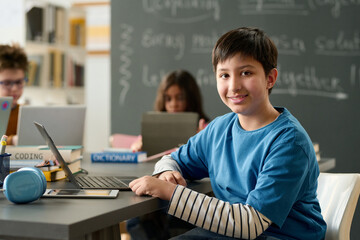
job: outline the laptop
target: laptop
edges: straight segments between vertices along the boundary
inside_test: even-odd
[[[38,130],[53,154],[56,158],[64,171],[67,178],[76,188],[83,189],[113,189],[126,190],[130,190],[129,183],[133,180],[137,177],[133,177],[101,176],[97,176],[77,175],[75,176],[67,166],[63,158],[57,148],[54,142],[43,125],[34,121],[35,126]]]
[[[8,128],[8,123],[10,115],[12,104],[13,98],[11,97],[0,97],[0,135],[0,139],[2,135],[6,134],[7,126]]]
[[[187,143],[188,139],[197,133],[199,118],[198,113],[190,112],[173,113],[161,112],[145,112],[142,117],[141,127],[141,131],[143,143],[143,150],[146,151],[148,156],[154,155],[156,154],[181,145]]]
[[[66,106],[22,106],[19,110],[19,119],[17,132],[18,136],[18,145],[43,145],[44,141],[33,126],[33,121],[40,122],[48,127],[51,131],[49,133],[54,137],[54,141],[59,145],[83,145],[85,119],[86,107],[83,105],[70,105]]]

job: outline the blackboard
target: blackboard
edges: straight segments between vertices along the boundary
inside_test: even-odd
[[[112,0],[111,8],[111,133],[140,134],[141,113],[152,109],[158,83],[164,74],[178,68],[187,69],[196,77],[202,92],[206,113],[212,118],[229,111],[222,103],[217,94],[215,81],[211,64],[211,50],[218,37],[229,30],[241,26],[253,26],[261,28],[273,39],[279,49],[279,76],[270,99],[274,105],[286,107],[297,117],[308,132],[313,141],[319,143],[321,156],[336,159],[336,167],[332,172],[360,172],[360,1],[284,0],[155,0]],[[359,217],[355,217],[353,225],[359,224]]]
[[[274,105],[287,107],[300,121],[308,132],[313,141],[320,143],[321,156],[336,158],[338,172],[360,172],[360,13],[360,1],[278,0],[266,1],[254,0],[113,0],[111,7],[111,133],[140,134],[141,116],[143,112],[152,110],[158,84],[165,73],[180,68],[189,70],[196,78],[201,88],[206,113],[212,118],[230,111],[223,104],[218,96],[211,63],[211,50],[218,37],[229,30],[241,26],[255,26],[263,29],[273,39],[279,50],[279,76],[270,99]]]

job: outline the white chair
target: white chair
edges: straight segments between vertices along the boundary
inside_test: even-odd
[[[338,173],[320,173],[318,181],[318,188],[317,192],[319,201],[324,219],[327,223],[326,240],[346,240],[350,239],[350,230],[353,217],[356,207],[360,192],[360,174]]]

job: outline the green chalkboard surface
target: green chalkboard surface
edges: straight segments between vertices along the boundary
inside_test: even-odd
[[[202,92],[206,113],[212,118],[230,111],[223,104],[217,94],[215,81],[211,64],[211,50],[218,37],[229,30],[241,26],[254,26],[262,28],[273,39],[279,50],[279,76],[271,97],[272,104],[287,107],[300,121],[306,129],[313,141],[319,143],[322,157],[336,157],[336,171],[345,172],[360,172],[360,1],[278,0],[265,1],[257,0],[121,0],[112,0],[111,6],[111,133],[140,134],[141,116],[143,112],[152,110],[157,87],[163,75],[168,72],[180,68],[189,70],[196,77]]]

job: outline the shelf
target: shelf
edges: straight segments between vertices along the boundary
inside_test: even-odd
[[[21,104],[27,104],[30,99],[32,105],[44,106],[47,105],[59,105],[80,104],[84,104],[85,95],[83,87],[60,88],[44,87],[41,88],[37,87],[25,87],[24,92],[19,102]]]
[[[28,84],[23,92],[30,104],[41,102],[39,98],[43,97],[42,101],[46,103],[53,104],[50,102],[84,102],[84,98],[83,90],[85,83],[85,62],[87,53],[85,47],[86,11],[78,7],[71,7],[71,1],[53,0],[0,0],[0,9],[8,9],[16,19],[8,20],[9,16],[5,14],[0,15],[1,22],[9,22],[11,30],[11,34],[6,34],[0,29],[1,34],[0,39],[1,43],[18,43],[23,47],[29,58]],[[52,92],[52,88],[55,88],[56,96],[65,99],[54,100],[49,101],[48,92]],[[69,94],[79,94],[83,99],[79,100],[79,96],[72,96]],[[74,21],[81,24],[74,26]],[[31,95],[28,93],[33,93],[38,95]],[[77,90],[71,91],[72,87]],[[70,40],[74,43],[80,44],[71,44]],[[78,93],[80,88],[82,93]],[[34,90],[38,87],[39,91]]]
[[[47,92],[52,91],[52,88],[56,89],[56,96],[63,99],[57,100],[44,94],[42,101],[48,104],[61,103],[84,102],[84,99],[80,100],[78,96],[70,96],[71,93],[77,94],[77,91],[70,91],[71,88],[83,88],[85,84],[85,61],[86,57],[85,42],[85,28],[86,20],[85,11],[81,9],[72,7],[61,1],[56,2],[49,0],[38,1],[30,0],[22,0],[25,6],[25,27],[26,37],[24,47],[29,57],[30,62],[29,75],[29,79],[27,89],[31,92],[36,92],[33,88],[39,88]],[[25,96],[31,104],[41,102],[38,96],[29,96]],[[58,92],[64,92],[62,95]],[[85,95],[82,92],[81,96]]]

